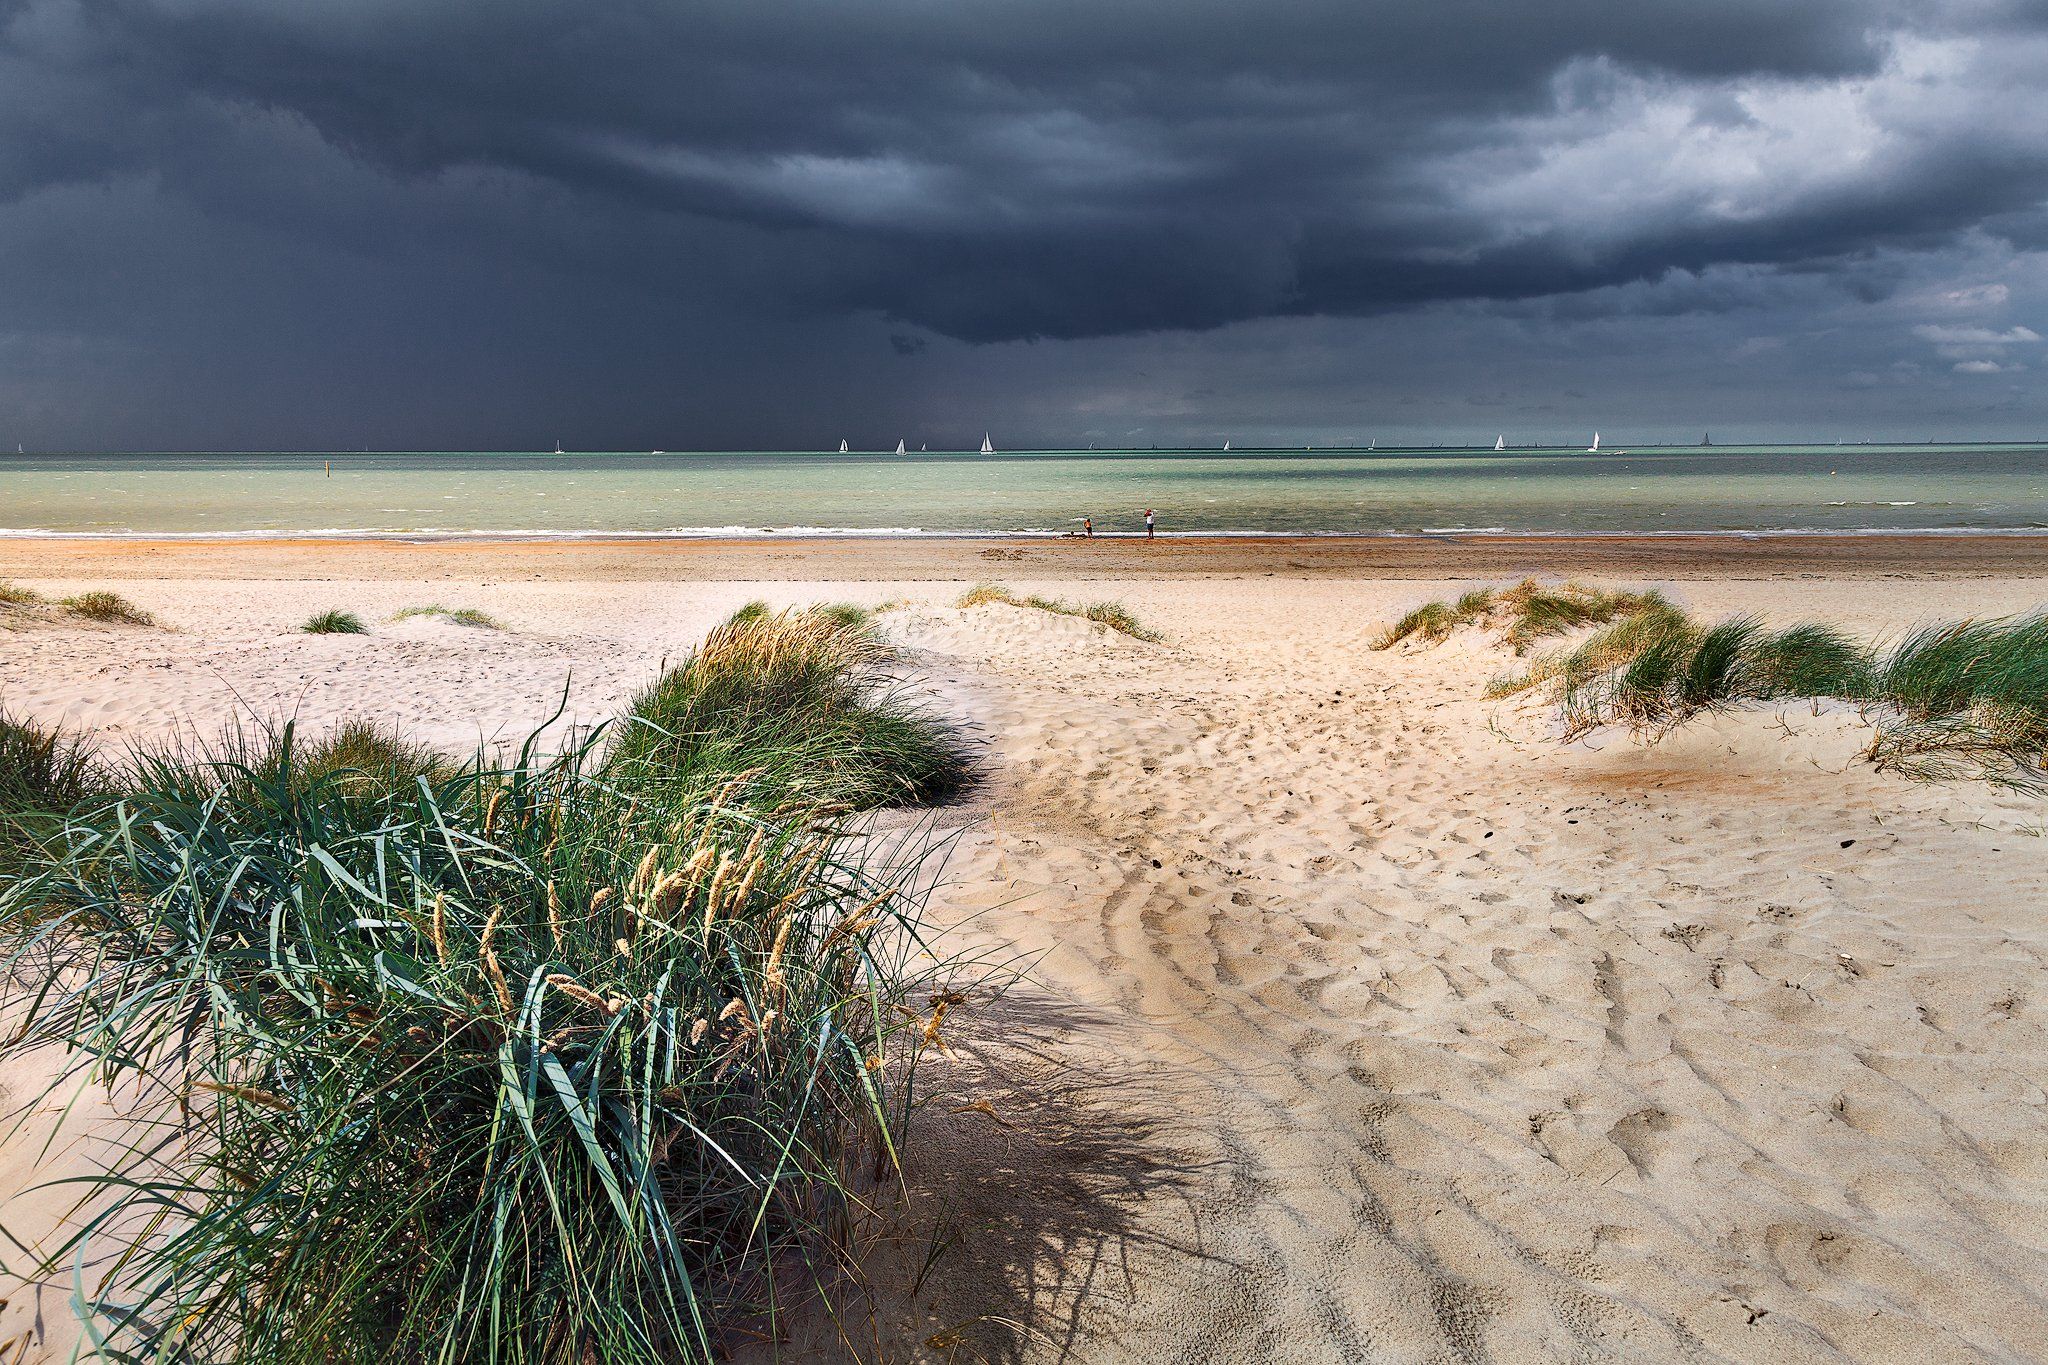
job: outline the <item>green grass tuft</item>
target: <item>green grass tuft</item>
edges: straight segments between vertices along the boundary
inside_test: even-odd
[[[841,602],[813,605],[799,611],[837,622],[851,629],[862,629],[870,625],[877,614],[899,604],[885,604],[881,607],[871,609],[852,603]],[[745,604],[734,612],[730,621],[750,621],[766,619],[776,614],[765,601],[757,599]]]
[[[1472,594],[1468,594],[1456,605],[1439,602],[1431,602],[1413,609],[1375,637],[1370,647],[1376,650],[1385,650],[1405,639],[1416,638],[1428,643],[1435,643],[1447,638],[1454,629],[1477,618],[1485,607],[1468,609],[1463,605]]]
[[[366,634],[366,626],[359,616],[346,610],[329,610],[311,617],[302,625],[301,630],[307,633],[322,634]]]
[[[956,606],[964,609],[992,603],[1005,604],[1085,619],[1142,642],[1158,643],[1163,637],[1143,625],[1134,614],[1120,604],[1112,602],[1078,605],[1036,594],[1020,596],[1006,586],[997,584],[980,584],[971,588],[957,601]]]
[[[606,758],[606,772],[636,775],[634,780],[689,781],[698,773],[747,773],[750,786],[776,802],[795,801],[857,809],[942,799],[967,782],[967,760],[946,726],[910,700],[884,671],[894,655],[865,622],[826,608],[763,614],[743,609],[711,632],[702,647],[634,699]]]
[[[390,618],[394,621],[417,617],[437,617],[465,627],[480,629],[500,630],[504,628],[501,622],[487,613],[475,608],[450,608],[436,604],[403,608]]]
[[[62,599],[60,604],[75,614],[97,622],[148,626],[156,623],[151,615],[123,597],[110,591],[96,590]]]
[[[876,612],[854,603],[841,602],[824,604],[811,608],[810,610],[849,629],[865,629],[871,625]]]
[[[23,864],[43,848],[45,840],[62,828],[62,818],[82,805],[111,796],[112,777],[89,738],[0,711],[0,880],[19,871]]]
[[[914,887],[924,845],[892,854],[841,829],[845,806],[928,790],[933,752],[961,771],[951,738],[890,689],[885,647],[828,612],[730,620],[635,705],[633,715],[560,756],[456,763],[361,721],[309,742],[292,728],[233,737],[201,755],[145,754],[123,769],[119,801],[73,814],[29,876],[0,880],[0,921],[17,945],[13,968],[57,949],[74,964],[29,1004],[7,1050],[60,1058],[44,1101],[69,1094],[87,1074],[165,1100],[133,1148],[82,1190],[106,1215],[77,1233],[105,1265],[124,1227],[150,1230],[83,1305],[119,1357],[329,1365],[494,1359],[507,1365],[706,1365],[786,1311],[788,1296],[844,1274],[833,1238],[856,1207],[851,1171],[889,1172],[910,1110],[916,1055],[956,997],[936,994],[922,1017]],[[64,1274],[78,1246],[45,1247],[43,1273]]]
[[[1505,588],[1483,587],[1465,592],[1453,602],[1430,602],[1414,609],[1376,635],[1368,647],[1382,651],[1410,638],[1436,644],[1462,626],[1481,625],[1501,628],[1503,641],[1521,652],[1536,641],[1591,625],[1601,625],[1670,607],[1656,592],[1614,592],[1576,583],[1547,587],[1533,578]]]
[[[1145,642],[1156,642],[1161,638],[1157,633],[1147,628],[1127,609],[1118,602],[1088,604],[1080,608],[1079,614],[1086,619],[1106,626],[1119,633]]]
[[[46,600],[42,594],[8,580],[0,579],[0,606],[24,606],[40,604]]]
[[[1024,606],[1023,601],[1012,590],[1002,585],[984,583],[975,585],[966,591],[956,602],[956,608],[967,609],[992,603]]]
[[[1792,698],[1834,699],[1876,709],[1879,727],[1866,755],[1880,766],[1919,776],[1973,775],[2014,787],[2042,788],[2048,743],[2048,616],[1941,624],[1918,629],[1888,650],[1873,650],[1828,625],[1811,623],[1774,631],[1746,616],[1703,626],[1650,594],[1646,606],[1566,650],[1539,658],[1523,671],[1494,680],[1488,695],[1504,696],[1555,681],[1568,736],[1614,723],[1652,731],[1680,724],[1701,713],[1753,702]]]

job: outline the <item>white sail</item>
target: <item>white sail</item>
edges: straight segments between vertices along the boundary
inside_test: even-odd
[[[898,455],[903,455],[907,453],[905,443],[901,438],[894,453]]]
[[[843,438],[839,447],[839,453],[848,453],[848,442]]]
[[[1497,451],[1504,451],[1506,448],[1505,443],[1504,434],[1500,434],[1497,438],[1496,446],[1493,448]]]
[[[1594,434],[1592,444],[1588,449],[1588,453],[1597,453],[1600,449],[1600,444],[1601,438],[1597,430]]]
[[[1222,449],[1226,452],[1231,451],[1231,442],[1227,439]]]
[[[995,453],[989,434],[985,431],[980,453],[987,454],[991,454]]]

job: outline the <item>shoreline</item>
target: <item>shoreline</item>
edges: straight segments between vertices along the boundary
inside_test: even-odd
[[[1089,540],[1202,542],[1231,541],[1432,541],[1469,539],[1599,541],[1624,540],[1751,540],[1888,538],[1977,539],[2048,538],[2048,526],[2002,527],[1828,527],[1598,531],[1529,529],[1484,526],[1407,529],[1282,531],[1238,529],[1160,531],[1153,537],[1140,530],[1102,529],[1090,536],[1071,529],[926,530],[921,528],[749,527],[731,526],[658,530],[322,529],[215,531],[96,531],[0,527],[0,545],[16,542],[159,543],[169,544],[378,543],[428,544],[781,543],[860,541],[949,542],[1019,541],[1029,543]]]
[[[1731,577],[1765,576],[2048,577],[2048,532],[1521,533],[1492,531],[1457,534],[1278,535],[1052,536],[838,536],[483,538],[278,536],[227,538],[0,536],[0,578],[252,578],[722,580],[822,579],[971,581],[1001,578],[1351,577],[1449,579],[1532,573]]]

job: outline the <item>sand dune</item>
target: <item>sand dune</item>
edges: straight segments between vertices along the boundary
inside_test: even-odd
[[[1554,1359],[2032,1359],[2048,1334],[2048,1096],[2043,1095],[2048,812],[2037,799],[1887,778],[1855,760],[1864,725],[1852,712],[1795,707],[1711,720],[1649,747],[1617,735],[1562,748],[1540,703],[1480,699],[1506,657],[1469,633],[1435,649],[1366,650],[1374,626],[1452,584],[1257,579],[1050,584],[1070,599],[1121,598],[1169,638],[1151,646],[1076,620],[1005,606],[951,609],[959,584],[444,584],[433,598],[500,614],[510,631],[382,627],[371,638],[313,639],[289,628],[328,605],[384,615],[423,594],[394,583],[134,582],[123,587],[175,631],[63,628],[0,636],[0,704],[136,735],[294,706],[314,724],[350,711],[395,716],[450,744],[522,732],[568,687],[572,712],[602,714],[738,601],[911,598],[889,625],[939,695],[990,740],[992,786],[933,907],[957,947],[1021,964],[1024,977],[961,1013],[920,1140],[911,1203],[891,1210],[872,1343],[894,1358],[1089,1362]],[[1780,581],[1671,583],[1697,611],[1831,617],[1872,634],[1957,610],[2005,611],[2048,600],[2048,584],[2025,580]]]

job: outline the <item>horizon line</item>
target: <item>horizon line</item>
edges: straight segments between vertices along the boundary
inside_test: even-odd
[[[1390,444],[1259,444],[1222,446],[1185,444],[1000,447],[987,453],[975,445],[901,452],[900,457],[962,455],[984,458],[1018,455],[1158,454],[1216,455],[1332,453],[1385,454],[1428,451],[1490,454],[1512,452],[1617,455],[1639,450],[1664,452],[1713,449],[1834,450],[1911,447],[1963,448],[2048,446],[2048,435],[2024,438],[1974,439],[1861,439],[1854,441],[1733,440],[1689,442],[1613,440],[1596,451],[1577,445],[1576,441],[1493,444],[1398,442]],[[180,448],[80,447],[0,451],[0,458],[123,456],[257,456],[358,457],[366,455],[527,455],[554,457],[595,455],[656,456],[739,455],[858,455],[899,458],[898,452],[890,448],[754,447],[520,449],[509,447],[419,447],[283,447],[230,449],[199,447]]]

